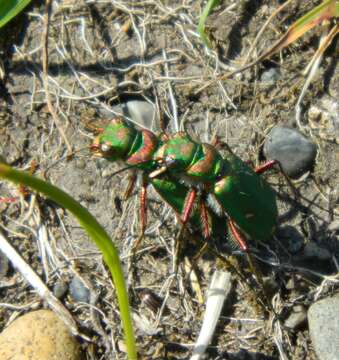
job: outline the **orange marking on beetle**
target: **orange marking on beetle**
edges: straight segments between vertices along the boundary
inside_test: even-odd
[[[127,128],[121,128],[117,130],[115,135],[118,140],[125,140],[127,136],[127,139],[129,134],[129,129]]]
[[[143,145],[142,146],[138,151],[128,158],[126,162],[129,164],[134,165],[152,160],[153,155],[155,150],[156,150],[158,143],[158,141],[155,135],[151,132],[147,130],[142,130],[143,141]]]
[[[208,174],[213,168],[215,164],[215,160],[217,156],[217,153],[215,149],[209,144],[203,144],[203,146],[204,158],[198,161],[193,165],[189,167],[188,172],[188,174],[196,174],[194,173],[203,174]]]
[[[193,149],[194,151],[195,145],[194,143],[186,143],[181,145],[180,146],[180,154],[184,155],[188,155],[192,154]]]

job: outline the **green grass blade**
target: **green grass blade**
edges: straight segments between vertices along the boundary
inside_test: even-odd
[[[112,275],[113,281],[115,285],[120,310],[120,314],[125,334],[125,338],[128,356],[129,359],[137,359],[137,355],[130,312],[127,292],[124,277],[119,258],[118,253],[110,238],[106,232],[92,215],[81,205],[65,192],[50,184],[42,180],[32,176],[22,171],[16,170],[1,161],[3,160],[0,157],[0,177],[18,184],[22,184],[35,190],[43,194],[71,212],[77,219],[84,229],[96,244],[102,253],[104,260],[108,266]]]
[[[2,27],[24,9],[31,1],[32,0],[0,0],[0,28]]]
[[[331,0],[326,0],[318,6],[313,8],[307,13],[292,24],[281,38],[277,40],[275,44],[262,54],[255,60],[248,64],[222,77],[224,79],[229,77],[234,74],[245,70],[268,58],[279,51],[286,47],[290,44],[295,41],[303,35],[308,31],[312,29],[316,26],[321,25],[326,21],[339,17],[339,1]]]
[[[326,20],[336,17],[336,4],[335,0],[326,0],[318,6],[312,9],[293,24],[290,27],[285,35],[284,40],[281,45],[281,48],[285,47],[296,40],[305,33],[314,27],[321,24]]]
[[[206,5],[200,17],[198,27],[198,32],[201,38],[207,47],[208,46],[210,49],[211,45],[207,35],[206,34],[205,29],[205,25],[207,18],[213,9],[218,5],[219,5],[221,0],[209,0]]]

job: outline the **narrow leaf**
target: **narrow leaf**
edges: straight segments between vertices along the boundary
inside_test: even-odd
[[[336,9],[338,5],[335,0],[326,0],[321,4],[310,11],[291,25],[287,32],[266,52],[259,57],[256,61],[257,62],[269,57],[273,54],[279,51],[293,42],[303,35],[308,31],[318,25],[322,24],[326,20],[328,20],[334,17],[338,16]]]
[[[339,1],[331,0],[327,0],[323,2],[323,3],[309,11],[309,12],[292,24],[285,34],[270,48],[256,59],[248,64],[245,65],[229,73],[223,75],[218,79],[226,79],[251,67],[271,56],[275,53],[281,50],[300,37],[308,31],[317,25],[322,24],[325,20],[329,20],[332,18],[339,18]]]
[[[21,12],[31,1],[32,0],[0,0],[0,28],[2,27],[8,22]]]
[[[205,25],[207,18],[212,11],[216,6],[220,4],[220,0],[209,0],[206,5],[204,9],[202,14],[201,14],[198,26],[198,32],[201,38],[207,47],[208,46],[210,49],[211,45],[207,35],[206,34],[205,29]]]

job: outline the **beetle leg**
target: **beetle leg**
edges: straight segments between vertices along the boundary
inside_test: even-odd
[[[0,202],[3,203],[13,203],[18,201],[19,199],[19,197],[0,197]]]
[[[130,174],[128,179],[128,183],[123,196],[123,200],[127,200],[130,197],[133,190],[134,189],[137,177],[137,176],[136,172],[134,172]]]
[[[191,189],[190,189],[187,196],[186,197],[182,213],[180,216],[181,224],[182,222],[181,227],[175,241],[175,243],[174,264],[173,262],[174,273],[177,273],[178,267],[178,260],[180,256],[181,248],[181,244],[183,235],[186,228],[187,222],[189,221],[194,205],[195,200],[197,195],[197,190],[193,188]]]
[[[209,222],[208,211],[206,205],[206,197],[204,193],[200,198],[200,215],[202,227],[203,228],[204,238],[207,239],[211,236],[210,226]]]
[[[140,191],[140,219],[141,225],[140,234],[133,246],[133,253],[137,249],[144,236],[145,231],[147,224],[147,205],[146,207],[147,199],[147,187],[148,183],[146,181],[144,175],[142,178],[142,183]]]
[[[232,233],[240,248],[242,252],[247,252],[249,251],[248,246],[246,241],[240,233],[237,228],[235,224],[232,220],[228,220],[228,225]]]
[[[207,202],[206,195],[208,195],[204,192],[200,195],[199,202],[200,218],[203,231],[203,237],[205,241],[201,247],[198,252],[194,257],[194,261],[196,262],[208,248],[208,241],[206,241],[210,238],[211,234],[209,220],[208,209],[207,211],[206,200]]]
[[[189,192],[186,198],[183,210],[181,216],[181,220],[183,225],[185,226],[187,223],[189,219],[192,212],[193,207],[197,194],[197,190],[193,188],[189,191]]]
[[[270,304],[269,299],[268,293],[265,286],[263,279],[263,276],[261,272],[256,265],[254,260],[249,249],[246,241],[243,236],[238,229],[233,221],[230,219],[228,222],[229,227],[232,234],[238,243],[240,248],[246,255],[249,266],[251,271],[254,275],[260,285],[263,294],[268,305]]]
[[[147,222],[147,209],[146,205],[147,199],[147,184],[143,178],[143,182],[141,187],[140,196],[140,206],[141,226],[141,233],[143,237],[146,228]]]
[[[266,172],[266,171],[271,169],[275,166],[274,165],[278,163],[278,161],[274,160],[270,160],[264,163],[259,166],[254,168],[254,171],[258,174],[260,174]]]

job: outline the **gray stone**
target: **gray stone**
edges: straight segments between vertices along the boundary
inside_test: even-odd
[[[126,103],[126,110],[127,114],[133,121],[141,126],[153,131],[159,131],[155,124],[155,107],[150,103],[146,101],[140,100],[131,100]]]
[[[309,140],[302,134],[298,131],[289,127],[276,126],[271,131],[264,143],[264,153],[267,159],[274,160],[278,160],[286,174],[290,177],[295,178],[300,176],[311,169],[314,163],[317,152],[317,148],[315,144]]]
[[[315,351],[319,359],[324,360],[333,360],[339,358],[339,293],[336,296],[323,299],[313,304],[308,311],[308,319],[310,335],[314,346]]]
[[[277,235],[281,240],[291,254],[295,254],[299,252],[302,248],[304,240],[304,238],[301,233],[297,231],[294,227],[288,225],[283,227],[282,227],[277,230]]]
[[[60,280],[57,280],[53,288],[53,293],[58,299],[62,299],[66,294],[68,290],[68,286],[67,283],[59,279]]]
[[[308,242],[305,246],[303,252],[303,257],[306,258],[313,258],[317,259],[322,260],[322,261],[331,259],[331,253],[326,249],[319,246],[314,242]]]
[[[69,287],[70,293],[73,299],[78,302],[82,302],[89,303],[90,301],[90,293],[89,289],[85,286],[81,279],[77,278],[79,277],[74,277],[71,282]]]
[[[269,68],[269,69],[263,72],[260,79],[261,81],[262,82],[266,84],[273,84],[280,78],[281,74],[279,68]]]

